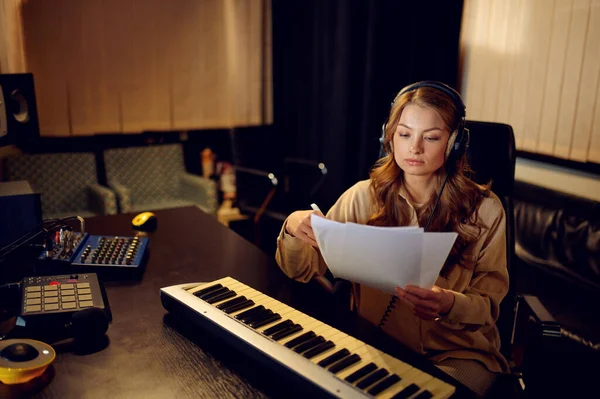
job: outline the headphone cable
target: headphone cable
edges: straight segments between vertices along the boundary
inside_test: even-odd
[[[395,308],[398,298],[396,295],[392,295],[392,297],[389,302],[379,322],[378,327],[380,330],[383,328],[391,314]],[[424,228],[424,232],[427,231],[440,200],[443,191],[446,185],[448,179],[451,172],[451,168],[448,168],[441,188],[435,202],[426,224]]]

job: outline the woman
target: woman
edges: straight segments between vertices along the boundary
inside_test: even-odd
[[[486,186],[479,186],[465,176],[469,170],[464,151],[458,155],[453,150],[453,145],[463,126],[464,106],[458,94],[449,87],[437,82],[419,82],[402,90],[394,100],[384,132],[383,144],[387,154],[372,169],[369,180],[359,182],[345,192],[328,212],[326,218],[340,222],[351,222],[379,226],[426,226],[426,231],[456,231],[458,237],[432,289],[409,286],[396,288],[396,297],[365,285],[353,284],[353,307],[360,315],[412,349],[427,356],[442,369],[481,395],[493,381],[495,373],[508,371],[507,360],[499,353],[500,343],[496,322],[501,301],[508,291],[509,280],[506,263],[505,215],[501,202]],[[279,238],[276,258],[280,267],[289,277],[306,282],[325,273],[327,267],[320,255],[310,223],[310,214],[319,212],[307,210],[293,212],[285,222]],[[435,204],[447,174],[447,180],[437,205]]]

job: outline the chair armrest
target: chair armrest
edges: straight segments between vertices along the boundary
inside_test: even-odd
[[[218,206],[216,183],[209,179],[189,173],[182,173],[180,176],[180,194],[183,199],[196,203],[203,211],[215,216]]]
[[[108,188],[97,184],[88,185],[88,200],[90,209],[95,213],[101,215],[113,215],[118,213],[117,202],[115,192]]]
[[[297,193],[300,190],[307,194],[308,198],[313,198],[317,193],[325,181],[328,171],[324,163],[317,161],[300,158],[284,158],[285,180],[285,191],[289,193],[293,192]],[[292,186],[296,186],[294,189]]]
[[[279,182],[274,173],[262,170],[240,166],[235,166],[236,182],[236,186],[240,209],[244,212],[244,194],[251,194],[255,200],[259,200],[255,203],[261,202],[253,217],[254,224],[257,224],[271,202],[276,193]],[[244,175],[249,176],[249,181],[244,179]],[[257,185],[262,188],[257,191]]]
[[[530,295],[523,295],[518,298],[516,314],[519,312],[519,307],[524,306],[529,315],[533,317],[535,321],[540,325],[542,336],[545,337],[555,337],[559,338],[561,334],[561,328],[552,315],[539,299],[538,297]]]
[[[235,172],[237,173],[246,174],[259,177],[263,177],[270,182],[271,185],[276,186],[278,185],[278,180],[274,173],[268,172],[263,170],[251,168],[240,166],[235,166]]]
[[[313,167],[319,169],[323,175],[328,174],[328,171],[324,163],[322,162],[311,160],[300,158],[285,158],[284,160],[284,164],[291,164],[307,166]]]
[[[108,187],[115,191],[118,201],[119,208],[121,213],[126,213],[132,210],[132,202],[133,204],[132,198],[131,189],[115,181],[108,182]]]

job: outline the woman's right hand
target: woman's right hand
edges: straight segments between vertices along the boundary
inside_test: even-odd
[[[321,212],[312,210],[307,210],[305,211],[296,211],[289,215],[286,224],[286,232],[291,235],[298,238],[316,248],[318,247],[311,224],[311,213],[322,217],[326,217]]]

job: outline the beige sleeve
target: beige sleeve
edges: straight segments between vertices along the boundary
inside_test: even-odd
[[[301,282],[308,282],[315,276],[320,276],[325,274],[327,266],[319,251],[315,248],[286,232],[287,218],[277,239],[276,261],[286,275]],[[368,219],[369,202],[369,181],[361,181],[350,188],[341,196],[326,214],[328,219],[340,222],[366,223]]]
[[[506,257],[506,216],[498,198],[492,202],[499,205],[492,207],[488,206],[483,212],[489,212],[488,221],[489,230],[480,237],[483,242],[479,254],[475,270],[468,288],[463,292],[453,292],[455,299],[454,305],[446,317],[446,321],[457,329],[477,330],[493,328],[499,315],[499,304],[508,292],[509,280]]]

